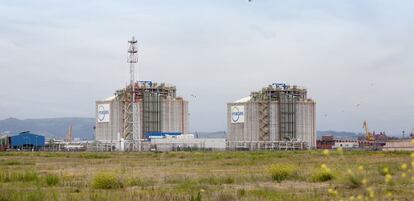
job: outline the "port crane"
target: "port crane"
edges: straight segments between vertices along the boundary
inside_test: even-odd
[[[367,121],[365,120],[363,123],[363,127],[365,131],[365,139],[368,141],[375,141],[375,137],[374,137],[373,133],[369,132]]]

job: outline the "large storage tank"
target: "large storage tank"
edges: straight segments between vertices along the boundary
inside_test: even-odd
[[[135,96],[136,100],[134,103],[130,103],[131,98],[128,87],[117,91],[115,95],[107,99],[100,101],[96,101],[96,121],[95,138],[97,142],[113,144],[115,147],[122,146],[119,142],[123,140],[128,140],[128,132],[132,130],[128,122],[135,121],[136,129],[133,130],[141,141],[149,133],[188,133],[188,102],[182,98],[176,96],[176,91],[175,86],[164,84],[160,84],[149,82],[137,82],[135,86]],[[137,116],[131,118],[132,113]],[[132,108],[128,104],[134,105]]]
[[[315,103],[312,99],[307,98],[307,91],[305,88],[283,84],[272,84],[258,92],[254,92],[249,96],[228,104],[227,111],[227,123],[228,127],[227,138],[229,149],[236,149],[240,148],[247,149],[295,149],[316,148]]]

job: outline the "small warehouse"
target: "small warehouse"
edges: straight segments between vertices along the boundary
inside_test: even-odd
[[[10,148],[14,149],[25,150],[38,150],[44,147],[45,145],[45,138],[44,136],[32,133],[29,131],[25,131],[27,132],[22,132],[16,135],[11,136],[10,139]]]

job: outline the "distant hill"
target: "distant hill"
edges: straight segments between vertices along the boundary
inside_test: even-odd
[[[338,131],[317,131],[317,138],[319,138],[325,135],[333,135],[335,138],[340,139],[355,139],[359,136],[357,134],[352,132]],[[197,137],[197,134],[199,138],[226,138],[226,134],[225,131],[218,131],[216,132],[200,132],[194,133]]]
[[[193,132],[194,135],[199,138],[226,138],[226,134],[225,131],[218,131],[216,132]]]
[[[323,136],[327,135],[331,135],[335,137],[337,139],[357,139],[358,136],[359,135],[353,132],[339,131],[317,131],[317,137],[318,139],[322,137]]]
[[[10,131],[12,134],[17,133],[25,131],[32,131],[32,132],[45,135],[47,137],[54,137],[63,140],[70,125],[73,127],[73,136],[76,138],[80,138],[93,139],[94,133],[93,127],[95,124],[95,118],[82,118],[74,117],[72,118],[59,118],[37,119],[28,119],[22,120],[14,118],[10,118],[2,120],[0,120],[0,132]],[[356,139],[358,135],[352,132],[336,131],[317,131],[317,137],[319,138],[325,135],[332,135],[336,138],[343,139]],[[226,138],[226,134],[225,131],[217,131],[215,132],[193,132],[194,135],[200,138]]]
[[[37,119],[26,119],[22,120],[14,118],[10,118],[2,120],[0,120],[0,132],[10,131],[13,134],[25,131],[29,131],[40,134],[44,135],[47,137],[53,137],[61,139],[64,139],[69,127],[72,126],[73,130],[72,130],[74,138],[80,138],[93,139],[93,134],[94,132],[93,127],[95,124],[95,118],[80,118],[74,117],[72,118],[59,118]]]

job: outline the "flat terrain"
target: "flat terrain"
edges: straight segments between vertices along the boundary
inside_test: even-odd
[[[5,152],[0,153],[0,201],[11,200],[71,200],[76,201],[99,200],[118,201],[141,200],[277,200],[359,200],[414,200],[414,194],[412,158],[409,152],[345,152],[299,151],[277,152],[270,151],[266,152],[185,152],[151,153],[54,153],[41,152],[29,153]]]

